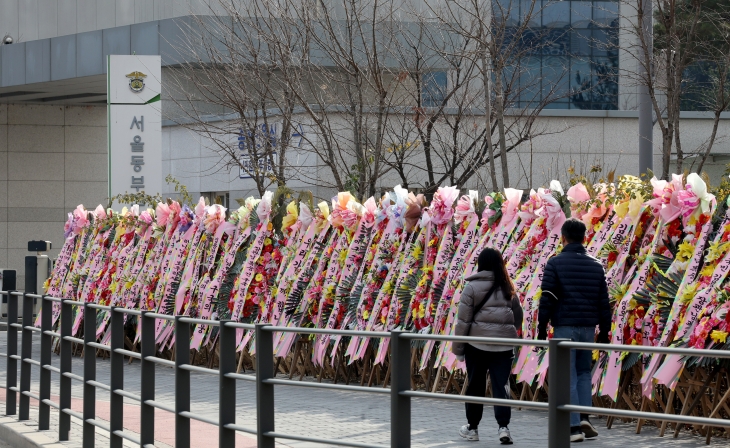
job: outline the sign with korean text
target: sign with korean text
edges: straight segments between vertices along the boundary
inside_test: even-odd
[[[120,194],[144,192],[150,196],[162,192],[162,173],[161,108],[160,96],[161,88],[161,56],[111,55],[108,58],[107,74],[108,88],[109,184],[109,198]]]

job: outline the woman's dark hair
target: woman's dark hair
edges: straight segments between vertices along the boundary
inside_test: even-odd
[[[494,273],[496,286],[501,288],[505,298],[509,299],[513,297],[515,293],[515,287],[510,278],[503,258],[501,252],[493,248],[486,248],[479,254],[478,261],[478,271],[491,271]]]

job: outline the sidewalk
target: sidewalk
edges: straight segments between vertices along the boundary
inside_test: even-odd
[[[276,431],[327,438],[386,445],[390,443],[390,405],[388,396],[359,393],[276,386]],[[458,427],[464,423],[463,404],[414,398],[412,406],[412,447],[472,447],[498,445],[492,407],[485,407],[484,419],[480,428],[480,442],[464,442],[457,434]],[[684,432],[676,439],[671,438],[671,432],[663,438],[659,438],[657,429],[648,423],[639,435],[634,433],[634,425],[615,422],[612,430],[605,429],[605,419],[593,419],[600,434],[599,438],[585,443],[586,448],[612,448],[629,443],[633,448],[674,447],[696,447],[704,445],[704,439]],[[539,411],[514,410],[510,428],[517,447],[541,447],[547,444],[547,414]],[[191,412],[217,420],[218,380],[214,376],[191,372]],[[251,382],[237,381],[237,424],[252,428],[256,427],[255,384]],[[174,374],[171,368],[158,365],[156,369],[156,400],[174,407]],[[174,422],[172,413],[158,410],[156,414],[156,447],[174,447]],[[217,427],[191,420],[192,447],[217,447]],[[131,365],[125,365],[124,389],[139,395],[140,381],[140,364],[135,360]],[[139,408],[133,400],[125,400],[125,428],[135,433],[139,427]],[[79,419],[71,418],[72,426],[71,440],[54,446],[81,447],[81,425]],[[97,416],[103,420],[108,419],[108,391],[97,390]],[[97,381],[109,384],[109,361],[97,358]],[[83,395],[81,382],[72,381],[72,408],[80,411]],[[256,438],[247,434],[239,434],[236,446],[241,447],[256,447]],[[51,409],[51,431],[43,433],[57,442],[57,412]],[[280,447],[305,448],[322,446],[308,443],[280,440]],[[108,446],[108,433],[97,428],[96,446]],[[31,390],[38,391],[38,367],[32,366]],[[0,386],[5,384],[5,358],[0,358]],[[83,359],[73,358],[73,370],[76,374],[82,372]],[[52,374],[52,395],[58,395],[58,374]],[[726,438],[713,438],[712,446],[730,446]],[[0,333],[0,351],[5,352],[7,347],[5,333]],[[37,419],[37,403],[31,399],[31,419]],[[33,359],[39,359],[39,343],[34,339]],[[5,417],[0,424],[5,424],[17,417]],[[0,400],[4,401],[6,392],[3,388],[0,392]],[[52,363],[57,366],[59,358],[53,354]],[[125,446],[136,446],[131,443],[125,442]],[[0,410],[4,414],[4,402]]]

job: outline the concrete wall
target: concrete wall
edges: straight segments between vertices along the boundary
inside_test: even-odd
[[[73,34],[182,16],[190,14],[205,14],[209,9],[205,0],[0,0],[0,36],[10,33],[17,43]]]
[[[106,107],[47,106],[0,104],[0,266],[17,270],[19,275],[18,284],[21,289],[24,285],[24,257],[32,254],[26,251],[28,240],[47,240],[53,243],[52,256],[56,256],[63,242],[63,227],[67,213],[80,204],[93,207],[100,203],[106,204],[107,178]]]

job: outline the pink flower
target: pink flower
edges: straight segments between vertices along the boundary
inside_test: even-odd
[[[106,219],[107,215],[106,211],[102,205],[98,205],[95,210],[94,214],[97,219]]]
[[[140,214],[139,219],[141,221],[148,225],[152,223],[153,219],[149,211],[145,210]]]
[[[82,230],[90,224],[87,211],[83,207],[83,205],[79,205],[74,211],[74,223],[73,232],[76,234],[80,234]]]
[[[455,187],[440,187],[434,195],[430,208],[432,220],[435,224],[440,225],[448,223],[451,219],[454,213],[452,206],[458,195],[458,189]]]
[[[205,201],[203,197],[201,197],[198,202],[194,209],[195,215],[198,219],[202,219],[205,213],[206,205],[205,206]]]
[[[168,220],[171,210],[169,206],[163,202],[159,202],[156,207],[156,220],[157,224],[161,227],[166,227]]]
[[[220,225],[225,222],[225,214],[226,208],[219,204],[214,204],[208,208],[208,211],[204,219],[204,224],[206,229],[209,233],[214,234]]]
[[[370,197],[363,205],[365,209],[362,217],[365,227],[370,228],[374,225],[377,209],[377,205],[373,197]]]

